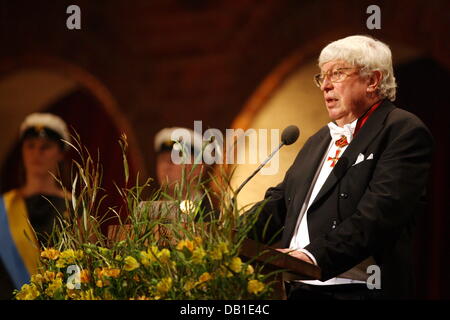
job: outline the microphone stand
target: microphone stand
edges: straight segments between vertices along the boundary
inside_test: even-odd
[[[266,165],[285,143],[281,142],[279,145],[258,167],[238,188],[235,192],[231,200],[231,209],[234,215],[236,214],[235,210],[237,207],[237,196],[238,194],[247,183],[260,171],[264,165]],[[233,222],[232,231],[233,229],[236,234],[238,232]]]
[[[281,142],[277,148],[270,154],[266,160],[262,162],[256,170],[239,186],[234,195],[232,199],[233,204],[234,202],[234,201],[241,190],[248,182],[249,181],[266,165],[279,150],[285,143],[283,142]]]
[[[237,196],[244,186],[267,164],[280,149],[282,146],[287,145],[293,144],[297,139],[299,135],[299,131],[298,127],[294,126],[289,126],[283,130],[281,141],[277,148],[275,148],[265,161],[263,161],[253,173],[237,188],[231,200],[231,206],[232,214],[234,215],[238,212],[235,212],[237,208]],[[232,228],[234,231],[235,229],[234,222]]]

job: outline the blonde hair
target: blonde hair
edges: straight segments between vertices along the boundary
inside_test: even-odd
[[[362,68],[361,73],[364,75],[376,70],[382,72],[382,78],[378,89],[378,93],[381,98],[387,98],[393,102],[395,99],[397,86],[393,71],[391,50],[385,43],[368,36],[354,35],[329,43],[321,52],[319,58],[319,67],[328,62],[336,60],[342,60],[354,65]]]

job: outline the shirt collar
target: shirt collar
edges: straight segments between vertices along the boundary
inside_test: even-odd
[[[330,131],[330,135],[333,141],[336,141],[342,137],[342,135],[346,136],[348,143],[350,143],[353,138],[353,136],[358,119],[357,119],[352,122],[348,124],[346,124],[342,127],[340,127],[333,122],[328,123],[328,126]]]

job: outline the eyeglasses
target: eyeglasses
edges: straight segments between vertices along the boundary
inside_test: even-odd
[[[352,67],[348,67],[346,68],[340,68],[333,70],[331,70],[323,74],[321,73],[315,75],[314,78],[314,83],[320,88],[322,85],[327,76],[332,83],[340,82],[344,81],[347,77],[353,74],[354,73],[347,73],[343,71],[347,70],[358,69],[359,72],[359,68]]]

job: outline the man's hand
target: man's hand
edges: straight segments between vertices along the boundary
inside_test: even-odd
[[[314,264],[314,262],[304,253],[303,252],[287,248],[282,248],[284,249],[276,249],[276,250],[290,255],[298,259],[302,260],[311,264]]]

